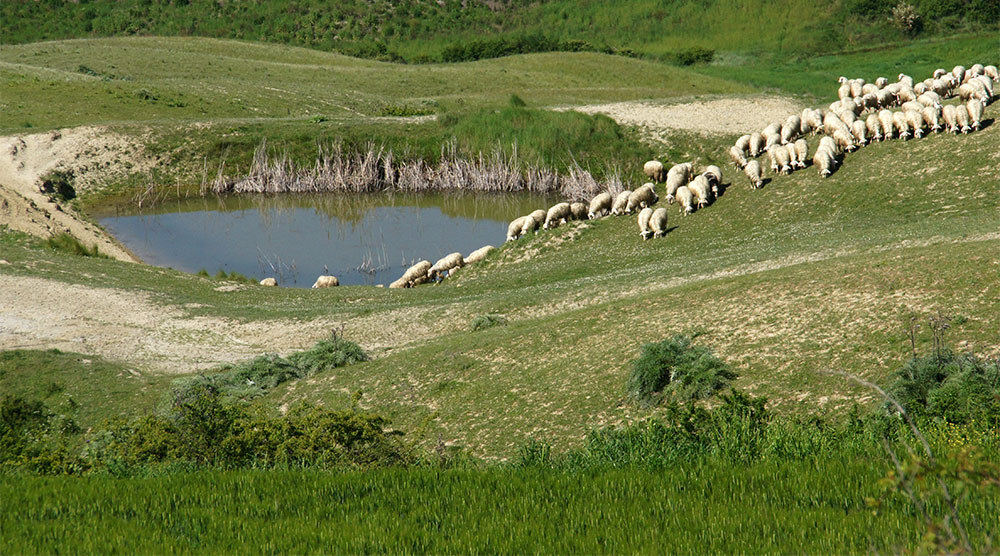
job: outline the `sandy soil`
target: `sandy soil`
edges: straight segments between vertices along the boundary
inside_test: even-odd
[[[94,189],[127,171],[139,171],[150,165],[138,142],[97,127],[84,127],[43,133],[0,138],[0,224],[43,238],[66,231],[88,246],[97,244],[100,252],[121,260],[133,261],[138,260],[116,241],[97,226],[85,220],[66,203],[60,202],[40,190],[42,176],[55,169],[72,170],[75,176],[74,186],[79,193]]]
[[[609,116],[620,124],[636,126],[654,138],[661,140],[671,131],[686,131],[704,134],[741,134],[761,129],[774,122],[782,122],[790,115],[800,113],[804,106],[788,98],[765,96],[749,98],[725,98],[670,104],[658,103],[653,101],[641,102],[627,102],[567,107],[560,107],[559,110],[573,110],[589,114],[601,113]]]

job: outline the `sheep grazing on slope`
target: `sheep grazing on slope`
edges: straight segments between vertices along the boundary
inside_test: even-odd
[[[923,136],[925,123],[921,111],[906,111],[905,116],[912,129],[913,135],[916,138],[920,138]]]
[[[534,218],[534,213],[524,217],[520,234],[516,237],[522,237],[526,236],[530,233],[536,233],[544,221],[544,213],[541,219]]]
[[[957,113],[955,105],[945,105],[942,110],[942,117],[947,128],[947,130],[953,133],[959,133],[959,128],[957,118]]]
[[[330,275],[320,275],[316,280],[312,286],[313,289],[320,288],[336,287],[339,286],[339,281],[337,277]]]
[[[914,82],[912,78],[908,75],[901,73],[898,76],[898,82],[908,87],[912,88]]]
[[[751,157],[757,157],[763,152],[765,144],[764,136],[759,133],[755,132],[751,134],[749,144],[749,153]]]
[[[572,216],[570,203],[562,202],[554,205],[548,210],[543,226],[543,229],[549,229],[554,228],[568,221]]]
[[[708,205],[711,201],[711,187],[707,179],[704,175],[699,175],[687,185],[689,190],[694,196],[697,203],[697,207],[701,208]]]
[[[823,118],[817,110],[807,108],[803,110],[801,117],[802,124],[800,128],[802,133],[810,132],[817,132],[822,129],[823,123]]]
[[[867,128],[866,122],[861,120],[857,120],[851,124],[852,133],[858,145],[863,146],[868,143]]]
[[[839,150],[848,152],[852,152],[857,149],[853,136],[849,130],[841,129],[837,129],[832,136],[833,139],[837,145]]]
[[[892,111],[883,108],[878,114],[878,118],[881,125],[883,138],[887,140],[895,138],[895,128],[894,128]]]
[[[875,86],[881,89],[882,88],[886,87],[888,84],[888,79],[884,77],[878,77],[875,81]]]
[[[966,106],[969,118],[971,121],[971,128],[978,131],[981,127],[981,122],[983,114],[983,105],[977,100],[969,100]]]
[[[743,156],[747,156],[749,153],[750,139],[752,135],[746,134],[739,137],[733,146],[740,151]]]
[[[450,273],[454,269],[464,265],[464,260],[461,253],[455,252],[439,259],[427,272],[427,277],[432,280],[442,276],[446,272]]]
[[[600,218],[609,214],[611,209],[613,200],[611,194],[608,192],[603,192],[594,197],[591,201],[588,212],[588,219],[595,219]]]
[[[966,77],[967,80],[973,77],[975,77],[983,74],[984,70],[984,65],[977,63],[974,64],[968,69]]]
[[[798,152],[795,147],[794,143],[789,143],[781,147],[787,151],[789,159],[789,165],[792,172],[797,168],[799,168]]]
[[[520,216],[509,223],[507,234],[506,241],[514,241],[523,235],[522,230],[526,221],[531,218],[527,216]]]
[[[640,236],[644,241],[653,235],[649,225],[650,219],[653,213],[653,209],[649,207],[645,207],[639,212],[637,218]]]
[[[682,177],[687,181],[691,181],[691,175],[693,171],[693,164],[690,162],[684,162],[672,166],[668,172],[668,179],[670,174],[674,174],[678,175]]]
[[[667,213],[667,209],[663,207],[660,207],[653,211],[649,221],[649,225],[653,233],[653,237],[662,237],[666,234],[668,217]]]
[[[930,130],[934,132],[940,132],[942,128],[940,121],[940,109],[932,107],[925,107],[922,113],[923,118]]]
[[[1000,82],[1000,72],[996,66],[992,65],[988,65],[984,67],[984,74],[995,82]]]
[[[779,135],[780,136],[781,124],[777,123],[771,123],[763,129],[761,133],[765,138],[769,135]]]
[[[951,73],[959,84],[965,81],[964,80],[966,70],[964,66],[959,65],[954,67]]]
[[[675,196],[680,209],[685,215],[694,212],[694,206],[693,204],[694,196],[690,189],[686,185],[678,188],[675,193]]]
[[[804,139],[798,139],[794,144],[799,165],[799,168],[804,168],[808,159],[808,142]]]
[[[917,102],[922,104],[925,106],[940,107],[942,104],[942,99],[940,95],[935,92],[931,91],[925,93],[921,95],[917,98]]]
[[[882,129],[877,114],[873,113],[868,115],[865,121],[865,125],[867,129],[868,134],[872,141],[882,141]]]
[[[570,204],[571,215],[573,220],[586,220],[588,215],[588,206],[581,202],[574,202]]]
[[[770,159],[770,165],[772,172],[786,174],[791,171],[789,155],[786,149],[780,146],[772,148],[767,151]]]
[[[817,150],[826,150],[835,155],[835,156],[840,153],[840,149],[835,141],[830,136],[826,136],[821,138],[819,145]]]
[[[786,144],[795,140],[799,135],[802,122],[801,118],[797,115],[793,115],[788,117],[786,121],[781,128],[780,135],[782,144]]]
[[[956,120],[962,134],[970,133],[971,129],[969,113],[965,104],[960,104],[955,107]]]
[[[277,282],[275,278],[271,277],[272,278],[268,278],[262,279],[259,283],[259,285],[264,286],[273,287],[277,286]]]
[[[702,174],[706,177],[712,188],[713,193],[718,195],[718,188],[722,181],[722,169],[715,165],[708,165]]]
[[[734,165],[737,169],[741,169],[745,167],[748,161],[743,151],[741,151],[736,145],[730,147],[729,154],[730,158]]]
[[[751,160],[744,168],[744,172],[751,183],[752,188],[756,189],[762,187],[762,173],[760,165],[757,160]]]
[[[467,265],[479,262],[486,258],[489,253],[496,249],[490,245],[486,245],[472,252],[464,258],[464,263]]]
[[[851,97],[851,86],[848,79],[845,77],[841,76],[838,80],[841,84],[838,89],[838,97],[842,100]]]
[[[902,112],[911,111],[919,111],[923,109],[925,105],[919,102],[913,101],[909,101],[901,105]]]
[[[655,186],[651,183],[646,183],[631,193],[628,199],[625,212],[629,214],[637,210],[656,204],[659,200],[658,196],[655,192]]]
[[[903,112],[893,112],[893,124],[899,138],[905,140],[912,136],[909,122]]]
[[[615,199],[612,206],[611,213],[613,215],[620,215],[624,213],[631,191],[626,190],[619,193]],[[668,177],[668,183],[669,181],[669,175]]]
[[[390,284],[389,288],[406,288],[421,284],[426,281],[428,272],[433,265],[426,259],[416,263],[406,270],[401,278]]]
[[[814,155],[813,160],[813,164],[818,170],[822,178],[830,176],[835,168],[836,160],[833,153],[826,149],[818,149]]]
[[[662,163],[656,160],[650,160],[644,164],[643,169],[644,174],[650,179],[658,183],[664,182],[666,178],[666,168]]]
[[[765,142],[765,151],[769,150],[773,147],[781,144],[781,139],[779,133],[771,133],[769,134],[764,134]]]

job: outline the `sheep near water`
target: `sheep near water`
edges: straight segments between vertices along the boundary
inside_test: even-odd
[[[649,226],[653,233],[653,237],[662,237],[666,234],[667,226],[667,209],[663,207],[660,207],[653,211],[649,221]]]
[[[313,289],[320,288],[336,287],[339,286],[339,281],[337,277],[330,275],[320,275],[316,280],[312,286]]]
[[[277,286],[277,282],[275,278],[271,277],[272,278],[265,278],[258,283],[262,286],[274,287]]]
[[[554,204],[547,212],[543,226],[543,229],[549,229],[554,228],[571,219],[572,213],[570,204],[565,202]]]
[[[440,258],[427,272],[428,279],[435,279],[439,277],[443,274],[450,271],[455,268],[460,267],[464,265],[464,259],[459,251]]]
[[[638,214],[637,219],[640,237],[644,240],[648,239],[652,234],[649,226],[649,222],[653,212],[653,209],[649,207],[644,207]]]
[[[610,214],[613,199],[609,192],[603,192],[594,197],[591,201],[587,215],[589,219],[596,219]]]
[[[479,262],[485,258],[489,253],[496,249],[490,245],[486,245],[472,252],[464,258],[464,264],[471,264]]]
[[[650,160],[644,164],[643,169],[644,174],[650,179],[658,183],[664,182],[666,178],[666,168],[662,163],[656,160]]]

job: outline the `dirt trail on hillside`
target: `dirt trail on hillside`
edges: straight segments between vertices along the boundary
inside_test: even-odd
[[[139,171],[152,165],[142,154],[141,145],[136,141],[98,127],[82,127],[36,134],[5,137],[0,138],[0,225],[43,238],[66,231],[88,246],[97,245],[100,252],[121,260],[136,261],[135,257],[101,229],[76,213],[68,203],[58,201],[40,190],[41,178],[50,171],[59,169],[72,171],[76,177],[74,187],[81,193],[128,171]]]
[[[561,110],[572,110],[589,114],[605,114],[621,124],[639,127],[655,138],[662,139],[665,134],[671,131],[686,131],[704,134],[741,134],[762,129],[772,122],[782,122],[790,115],[800,113],[804,106],[794,100],[782,97],[764,96],[748,98],[724,98],[668,104],[657,103],[653,101],[611,103],[557,108]]]

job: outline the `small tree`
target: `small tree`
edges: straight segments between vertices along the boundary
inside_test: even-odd
[[[726,387],[737,375],[731,369],[729,365],[714,355],[708,348],[690,345],[693,339],[685,335],[676,335],[672,338],[642,346],[640,355],[633,363],[633,369],[626,386],[627,394],[632,401],[643,406],[657,405],[667,399],[683,402],[703,399]]]
[[[913,36],[920,32],[922,28],[922,20],[916,8],[911,4],[901,0],[892,10],[892,20],[895,26],[908,35]]]

